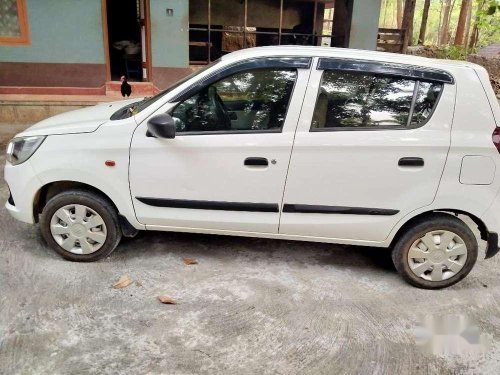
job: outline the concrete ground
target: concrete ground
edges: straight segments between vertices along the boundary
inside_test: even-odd
[[[230,237],[168,233],[143,233],[134,239],[124,240],[115,253],[106,260],[89,264],[71,263],[60,258],[43,243],[37,227],[13,221],[2,206],[0,215],[0,374],[130,373],[193,374],[362,374],[454,373],[500,374],[500,256],[483,261],[484,247],[477,265],[464,281],[446,290],[434,291],[419,290],[404,283],[397,275],[389,259],[389,252],[380,249]],[[428,353],[416,344],[419,322],[424,315],[433,320],[443,316],[467,318],[475,322],[472,332],[490,345],[483,353],[476,353],[477,345],[459,345],[459,336],[451,337],[452,345],[438,355]],[[112,289],[111,285],[123,274],[129,274],[136,282],[123,289]],[[0,200],[3,204],[8,194],[3,178],[4,146],[0,155]],[[156,298],[164,294],[174,297],[178,305],[163,305]],[[183,257],[196,258],[200,264],[188,266],[183,263]]]

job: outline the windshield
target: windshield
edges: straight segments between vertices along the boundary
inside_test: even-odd
[[[146,97],[141,101],[132,103],[125,106],[121,108],[112,115],[110,119],[115,120],[124,119],[130,117],[139,113],[184,83],[194,77],[198,75],[217,64],[220,60],[217,60],[206,66],[193,72],[192,73],[176,82],[163,91],[156,95],[151,97]]]

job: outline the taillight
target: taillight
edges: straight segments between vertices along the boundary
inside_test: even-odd
[[[500,154],[500,128],[498,127],[496,127],[492,135],[492,139],[495,146],[499,152]]]

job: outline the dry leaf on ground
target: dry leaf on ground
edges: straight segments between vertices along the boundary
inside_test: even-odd
[[[196,259],[190,258],[184,258],[183,261],[186,265],[193,265],[198,264],[198,261]]]
[[[112,287],[115,289],[121,289],[126,287],[130,285],[133,281],[129,275],[123,275]]]
[[[162,295],[157,298],[159,299],[161,303],[166,304],[176,304],[176,301],[170,297],[165,295]]]

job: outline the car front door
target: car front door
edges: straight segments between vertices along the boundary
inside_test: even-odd
[[[281,202],[294,136],[309,75],[310,58],[258,59],[241,63],[211,75],[203,83],[193,84],[196,89],[183,93],[169,113],[175,121],[177,129],[175,139],[163,139],[147,136],[147,120],[139,125],[133,136],[130,160],[130,186],[136,214],[139,221],[152,229],[195,230],[277,233],[278,229]]]
[[[312,71],[303,109],[297,130],[287,181],[279,233],[290,235],[311,236],[351,241],[383,242],[400,219],[411,211],[432,203],[438,188],[449,148],[456,87],[450,74],[436,70],[384,63],[325,58],[319,60]]]

